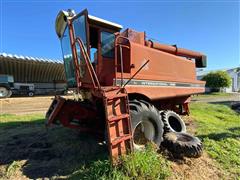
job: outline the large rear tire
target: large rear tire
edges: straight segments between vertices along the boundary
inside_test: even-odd
[[[163,124],[161,120],[161,116],[159,114],[157,109],[152,105],[148,103],[135,100],[131,101],[130,102],[130,110],[132,129],[134,150],[140,150],[145,148],[145,146],[148,142],[152,142],[156,144],[158,148],[163,140]]]
[[[2,86],[0,88],[0,99],[3,98],[7,98],[11,96],[12,95],[12,91],[6,87]]]

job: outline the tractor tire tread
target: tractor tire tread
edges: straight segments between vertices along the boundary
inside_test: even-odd
[[[164,110],[166,111],[160,111],[159,113],[161,114],[163,123],[164,125],[164,134],[168,133],[169,132],[177,132],[172,128],[171,127],[171,126],[168,120],[169,116],[171,115],[175,116],[177,120],[178,120],[181,125],[181,131],[179,132],[186,132],[186,127],[184,122],[180,116],[176,113],[174,111],[168,110]]]
[[[145,101],[141,100],[133,100],[129,101],[130,112],[131,114],[132,124],[133,131],[134,133],[134,129],[138,126],[137,125],[141,120],[142,117],[146,115],[147,116],[156,117],[158,117],[154,119],[154,127],[155,127],[157,132],[156,135],[156,136],[153,142],[159,146],[163,140],[163,133],[164,131],[163,126],[164,126],[162,121],[161,120],[161,116],[159,116],[159,113],[157,109],[151,104]]]
[[[196,158],[201,156],[203,151],[203,147],[202,143],[198,138],[186,133],[180,132],[169,132],[164,135],[164,141],[163,146],[164,146],[173,154],[181,157],[183,156],[190,157],[194,157]],[[181,140],[184,139],[185,137],[185,140]]]

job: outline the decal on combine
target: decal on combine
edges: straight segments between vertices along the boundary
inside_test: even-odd
[[[148,86],[162,86],[179,87],[205,87],[204,84],[185,83],[176,82],[162,81],[143,80],[139,80],[133,79],[126,85]],[[116,79],[116,85],[121,85],[121,79]],[[123,79],[123,84],[125,84],[128,80],[129,79]]]

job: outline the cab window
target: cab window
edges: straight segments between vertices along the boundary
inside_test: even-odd
[[[65,31],[61,39],[61,44],[63,56],[64,63],[66,76],[68,87],[76,87],[77,82],[76,84],[75,73],[75,69],[73,60],[72,55],[71,47],[70,42],[69,32],[69,28],[67,26],[65,30]]]
[[[103,57],[110,58],[114,58],[114,43],[115,35],[112,33],[107,32],[103,31],[101,33],[101,53]]]

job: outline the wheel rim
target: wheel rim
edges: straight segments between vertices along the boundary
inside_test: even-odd
[[[143,121],[137,124],[136,128],[134,130],[133,135],[133,139],[135,147],[141,148],[144,147],[147,142],[155,140],[154,139],[155,134],[155,130],[154,126],[151,121],[147,120]]]
[[[4,87],[0,87],[0,96],[1,98],[9,96],[8,95],[8,90]]]

